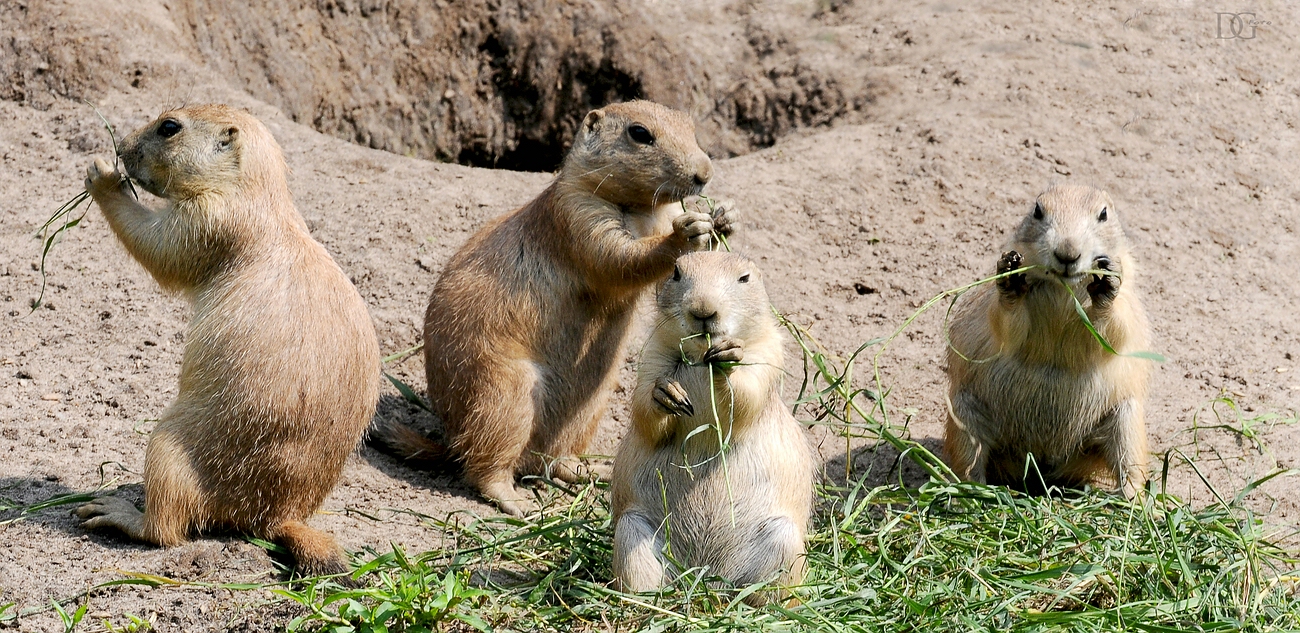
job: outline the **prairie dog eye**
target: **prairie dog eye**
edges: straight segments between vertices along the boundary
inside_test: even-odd
[[[1037,220],[1041,220],[1045,218],[1044,210],[1041,203],[1036,203],[1034,210],[1033,217]]]
[[[679,267],[675,265],[672,280],[675,281],[681,281],[681,271]]]
[[[738,283],[743,283],[741,284],[749,283],[750,279],[750,273],[746,272],[738,278]]]
[[[159,125],[158,132],[159,136],[166,138],[170,138],[182,131],[183,127],[179,122],[173,119],[166,119]]]
[[[627,133],[632,140],[640,144],[649,145],[653,145],[655,141],[654,135],[645,127],[639,124],[632,124],[627,129]]]
[[[1105,207],[1103,207],[1098,216],[1098,222],[1104,222],[1108,220],[1108,209]]]

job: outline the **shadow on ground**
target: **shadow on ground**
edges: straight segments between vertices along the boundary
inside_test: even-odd
[[[388,477],[404,481],[417,488],[440,492],[463,499],[484,502],[473,487],[464,482],[460,468],[454,461],[443,464],[419,463],[408,463],[384,451],[379,445],[368,438],[360,449],[359,454],[365,461]],[[382,423],[398,423],[406,425],[441,442],[442,424],[433,414],[416,406],[401,396],[385,394],[380,397],[371,428]]]
[[[862,483],[867,487],[886,485],[899,485],[910,488],[916,488],[928,481],[930,477],[913,459],[887,444],[862,446],[827,459],[821,469],[824,483],[836,486],[844,486],[847,482]],[[942,456],[942,440],[938,438],[921,438],[916,440],[922,447],[938,456]],[[834,438],[827,438],[827,444],[834,442]]]

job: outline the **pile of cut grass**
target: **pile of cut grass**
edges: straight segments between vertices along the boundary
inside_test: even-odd
[[[988,485],[933,481],[913,490],[897,486],[822,488],[816,526],[810,537],[807,582],[795,592],[801,604],[750,607],[739,601],[752,588],[716,589],[692,570],[657,595],[624,594],[609,588],[612,526],[603,491],[587,487],[535,523],[499,518],[434,520],[448,546],[410,558],[398,551],[368,559],[354,575],[365,586],[350,590],[327,578],[277,592],[306,606],[311,612],[291,623],[290,630],[359,631],[497,630],[502,631],[640,630],[649,631],[869,631],[932,630],[1195,631],[1218,630],[1273,631],[1300,628],[1295,555],[1270,542],[1264,523],[1238,504],[1219,504],[1196,510],[1169,494],[1155,494],[1138,504],[1103,492],[1086,492],[1070,498],[1028,497]]]

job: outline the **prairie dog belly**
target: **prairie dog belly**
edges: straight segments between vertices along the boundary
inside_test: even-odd
[[[985,440],[1008,449],[1017,449],[1045,456],[1059,456],[1077,449],[1088,437],[1113,406],[1112,389],[1102,372],[1094,371],[1079,373],[1044,366],[1028,367],[1016,359],[998,359],[989,363],[956,397],[974,398],[975,409],[983,411],[990,425],[980,431]],[[995,409],[988,403],[998,403]]]
[[[639,497],[633,504],[655,524],[660,525],[671,555],[677,562],[688,567],[708,566],[713,573],[732,577],[734,564],[748,544],[762,542],[761,537],[772,521],[785,516],[777,505],[779,473],[768,457],[776,447],[760,445],[762,437],[759,442],[734,442],[724,454],[692,447],[684,455],[680,442],[659,448],[634,476],[635,489],[641,491],[662,491],[658,497]],[[717,433],[711,428],[702,433]]]

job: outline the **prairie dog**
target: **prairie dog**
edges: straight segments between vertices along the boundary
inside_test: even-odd
[[[294,555],[299,573],[310,575],[347,571],[346,558],[331,536],[303,523],[327,497],[376,409],[380,372],[378,342],[365,304],[341,269],[312,237],[292,201],[282,151],[268,130],[250,114],[224,105],[200,105],[167,112],[123,140],[120,153],[127,173],[145,190],[168,201],[162,210],[147,209],[130,195],[126,179],[100,158],[88,168],[86,186],[125,248],[164,288],[184,293],[192,307],[176,400],[164,411],[147,445],[144,470],[145,512],[120,497],[102,497],[77,509],[85,528],[116,527],[134,539],[166,546],[181,544],[190,534],[210,528],[231,529],[279,542]]]
[[[1098,331],[1120,354],[1148,347],[1148,322],[1136,289],[1136,267],[1111,199],[1106,193],[1089,187],[1059,185],[1039,195],[1033,210],[1021,223],[996,268],[1000,274],[1033,264],[1036,268],[977,288],[959,305],[951,326],[949,414],[944,449],[954,470],[964,479],[1012,485],[1036,492],[1042,485],[1076,487],[1093,481],[1098,472],[1107,474],[1127,497],[1142,489],[1147,481],[1148,452],[1143,407],[1151,366],[1149,360],[1113,355],[1105,351],[1081,322],[1062,280],[1070,285]],[[1032,454],[1037,470],[1027,467],[1027,454]],[[1111,271],[1111,276],[1088,273],[1089,269]]]
[[[702,247],[714,229],[728,235],[733,223],[729,204],[721,204],[711,213],[697,201],[683,214],[681,200],[699,193],[712,176],[712,163],[696,142],[693,122],[687,115],[650,102],[636,101],[593,110],[585,117],[572,148],[552,184],[529,204],[486,225],[451,258],[432,292],[423,332],[429,399],[435,414],[445,423],[446,447],[398,424],[378,425],[371,437],[406,458],[438,459],[448,452],[459,461],[469,482],[507,513],[521,516],[533,507],[515,484],[515,475],[547,473],[569,482],[605,474],[577,461],[593,437],[616,380],[634,307],[643,290],[669,274],[677,257]]]
[[[614,535],[613,571],[622,590],[653,591],[675,575],[672,561],[684,569],[702,567],[741,586],[772,579],[782,588],[800,583],[803,576],[805,539],[812,508],[815,461],[805,432],[779,397],[783,373],[782,335],[764,289],[759,270],[748,259],[731,253],[705,252],[682,256],[674,273],[658,290],[658,325],[643,349],[632,404],[632,424],[617,453],[612,480]],[[767,597],[754,593],[750,602],[762,603]]]

